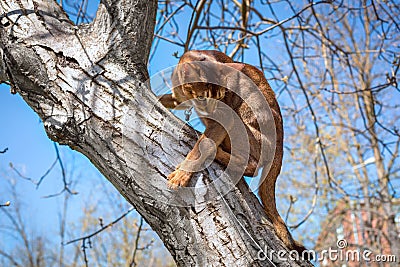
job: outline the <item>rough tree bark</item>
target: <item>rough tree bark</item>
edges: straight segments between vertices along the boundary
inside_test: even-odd
[[[229,179],[221,180],[203,190],[168,190],[166,186],[166,176],[175,167],[171,158],[183,158],[193,145],[196,137],[186,126],[157,102],[148,85],[147,61],[152,39],[158,1],[136,0],[102,0],[95,20],[89,25],[75,26],[53,0],[0,0],[0,82],[10,82],[12,92],[18,92],[41,118],[48,136],[58,143],[67,145],[85,155],[138,211],[161,238],[179,266],[310,266],[307,262],[294,261],[286,254],[282,260],[273,254],[274,265],[266,259],[262,260],[257,259],[260,248],[267,249],[267,253],[284,249],[283,244],[276,236],[257,199],[248,189],[247,185],[242,181],[236,186],[231,185]],[[195,176],[191,184],[209,184],[223,172],[217,164],[213,164],[209,170]],[[231,188],[222,198],[219,193],[222,187]],[[178,140],[177,133],[180,129],[187,133]]]

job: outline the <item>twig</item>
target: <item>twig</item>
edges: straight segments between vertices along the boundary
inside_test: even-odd
[[[73,191],[69,188],[69,184],[67,181],[65,168],[61,158],[60,155],[57,143],[53,142],[56,154],[56,162],[58,162],[61,170],[62,178],[64,186],[64,188],[58,193],[45,196],[42,198],[50,198],[55,197],[60,195],[65,191],[73,195],[75,195],[79,193],[75,191]]]
[[[83,240],[81,248],[82,248],[83,255],[85,264],[86,267],[88,267],[88,261],[86,249],[88,248],[86,245],[86,241],[87,242],[89,243],[89,248],[91,248],[92,246],[91,247],[91,243],[90,239],[86,240],[87,239]]]
[[[316,144],[315,148],[314,167],[314,186],[315,190],[312,202],[312,205],[310,209],[303,219],[298,223],[294,225],[288,226],[291,229],[295,229],[302,225],[303,223],[307,221],[314,211],[317,203],[318,194],[319,190],[318,175],[318,157],[317,155],[318,151],[318,147]]]
[[[29,181],[35,185],[37,190],[40,185],[40,184],[44,179],[50,172],[54,167],[57,162],[57,158],[52,164],[46,171],[38,180],[39,181],[35,181],[35,179],[33,178],[28,177],[24,175],[17,169],[15,167],[11,162],[9,164],[10,168],[21,178]]]
[[[6,207],[10,206],[11,202],[9,201],[5,202],[4,204],[0,204],[0,207]]]
[[[200,14],[206,2],[205,0],[198,0],[193,11],[189,24],[187,32],[187,38],[185,44],[185,51],[188,51],[189,49],[189,44],[191,39],[194,32],[197,28],[198,24],[198,21],[200,17]]]
[[[134,249],[132,255],[132,259],[129,267],[136,266],[136,255],[139,248],[138,246],[141,232],[142,231],[143,223],[143,219],[144,218],[140,217],[140,221],[139,226],[135,240]]]
[[[77,238],[62,244],[63,245],[65,246],[66,245],[80,241],[83,241],[89,239],[103,231],[108,228],[112,226],[119,221],[128,215],[134,208],[132,207],[130,208],[129,208],[127,212],[126,212],[116,219],[110,223],[102,227],[98,230],[90,234],[83,237]]]
[[[67,242],[66,243],[62,242],[63,246],[80,241],[82,241],[81,249],[82,249],[85,265],[87,267],[88,267],[88,260],[86,248],[92,248],[91,237],[95,236],[103,231],[108,228],[111,227],[129,214],[134,208],[132,207],[130,208],[129,208],[127,212],[126,212],[116,219],[110,223],[104,226],[103,226],[98,230],[93,233],[80,238],[75,239]]]

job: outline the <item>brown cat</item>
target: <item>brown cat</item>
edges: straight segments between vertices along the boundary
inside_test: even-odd
[[[205,118],[201,118],[206,127],[204,132],[186,158],[168,177],[168,187],[173,188],[187,185],[194,172],[198,171],[201,166],[208,157],[215,155],[215,160],[227,167],[230,161],[240,165],[245,160],[240,152],[232,153],[232,139],[228,135],[228,131],[235,127],[235,123],[227,122],[229,129],[212,119],[212,115],[227,106],[236,113],[245,126],[248,139],[244,139],[249,146],[248,157],[243,174],[247,176],[256,176],[261,163],[266,163],[268,155],[271,168],[263,167],[262,182],[259,187],[259,194],[267,216],[273,223],[276,233],[289,249],[297,250],[300,254],[306,249],[293,239],[276,208],[275,195],[275,184],[281,168],[283,153],[283,125],[281,113],[275,95],[261,71],[251,65],[235,62],[224,53],[217,51],[187,51],[180,59],[179,63],[173,73],[172,78],[173,85],[172,94],[162,95],[159,99],[166,108],[188,108],[187,101],[191,103],[199,114],[206,114]],[[268,106],[274,118],[269,120],[275,133],[276,141],[275,153],[273,157],[267,153],[262,153],[262,143],[266,137],[260,130],[259,120],[254,113],[254,107]],[[252,80],[257,87],[256,91],[262,99],[252,98],[251,106],[238,93],[227,89],[230,80],[237,84],[241,82],[235,75],[234,71],[242,73]],[[253,94],[246,85],[242,85],[239,89],[244,96]],[[211,63],[210,65],[196,64],[200,62]],[[224,74],[223,69],[228,69]],[[205,81],[203,76],[207,76]]]

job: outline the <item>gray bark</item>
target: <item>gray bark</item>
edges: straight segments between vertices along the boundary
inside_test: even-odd
[[[96,18],[91,24],[78,26],[72,24],[59,6],[52,0],[0,0],[0,56],[0,82],[10,82],[13,91],[18,92],[41,118],[49,138],[84,154],[138,211],[161,238],[179,266],[274,266],[267,259],[257,260],[260,247],[268,253],[284,249],[283,244],[276,236],[257,199],[249,190],[244,181],[234,186],[227,177],[218,179],[223,170],[214,163],[208,170],[196,175],[191,184],[192,188],[173,191],[166,188],[166,176],[175,168],[174,159],[182,159],[193,145],[196,137],[189,128],[158,103],[148,84],[147,61],[152,39],[157,6],[156,1],[134,0],[102,0]],[[291,260],[287,253],[283,260],[273,253],[273,261],[276,266],[309,266],[309,263]],[[178,137],[177,132],[181,129],[186,133]],[[222,198],[220,191],[226,192]]]

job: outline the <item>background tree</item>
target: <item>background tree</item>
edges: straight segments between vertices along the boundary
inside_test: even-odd
[[[81,197],[83,211],[82,215],[70,214],[77,209],[71,209],[67,206],[75,205],[72,199],[76,196],[67,193],[63,194],[61,199],[52,197],[47,201],[60,201],[62,208],[59,212],[59,224],[55,227],[41,227],[49,223],[30,218],[27,210],[29,206],[25,197],[27,189],[22,187],[23,180],[19,177],[2,175],[4,179],[7,179],[8,185],[0,189],[0,196],[9,199],[11,204],[8,208],[4,207],[0,209],[1,218],[0,223],[0,260],[1,266],[27,266],[31,267],[50,266],[118,266],[174,266],[172,258],[164,251],[159,249],[161,243],[154,235],[147,224],[135,214],[127,202],[120,198],[118,192],[110,190],[105,183],[99,183],[99,179],[91,181],[93,191]],[[72,165],[73,160],[69,159],[65,167],[68,172],[67,176],[69,181],[75,181],[69,185],[74,188],[81,187],[77,185],[83,176],[87,179],[88,173],[80,175],[76,173],[76,166]],[[93,237],[75,241],[77,237],[89,236]],[[99,234],[93,234],[104,227],[105,229]],[[116,222],[116,217],[121,219]]]

